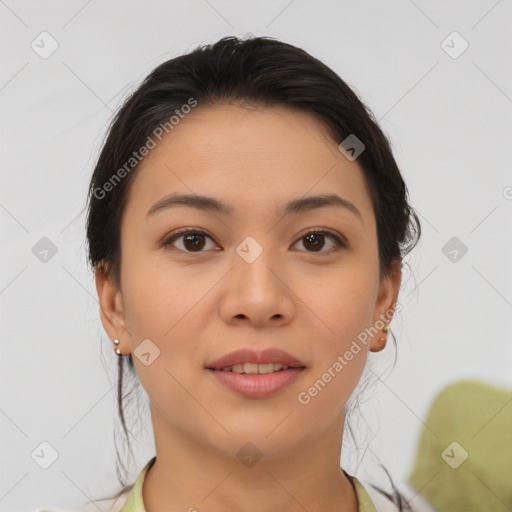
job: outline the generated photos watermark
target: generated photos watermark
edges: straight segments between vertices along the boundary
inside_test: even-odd
[[[131,157],[100,187],[96,187],[93,192],[94,197],[100,200],[106,197],[107,193],[112,191],[121,181],[128,174],[149,154],[149,152],[157,146],[157,140],[162,141],[164,134],[169,134],[172,129],[179,124],[180,120],[184,118],[198,104],[197,100],[191,97],[186,104],[175,110],[175,115],[173,115],[166,121],[157,126],[147,138],[145,144],[136,151],[133,152]]]
[[[382,331],[385,326],[389,324],[395,312],[402,310],[402,305],[398,302],[394,307],[381,314],[378,320],[370,327],[365,329],[358,334],[357,339],[353,340],[349,348],[343,354],[338,356],[334,362],[326,370],[307,390],[299,392],[297,398],[300,404],[306,405],[335,378],[362,349],[362,346],[366,346],[370,339]]]

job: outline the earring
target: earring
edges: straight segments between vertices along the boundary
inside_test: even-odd
[[[118,356],[122,356],[123,355],[119,349],[120,348],[116,348],[115,351],[115,352]],[[119,339],[115,339],[113,342],[115,346],[119,345],[120,341]]]
[[[388,332],[390,328],[388,323],[383,329],[383,332],[386,333]],[[380,338],[380,342],[385,344],[386,340],[386,336],[384,336]]]

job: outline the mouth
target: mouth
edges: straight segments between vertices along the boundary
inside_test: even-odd
[[[207,365],[205,369],[212,375],[217,383],[221,383],[225,389],[248,398],[264,398],[274,396],[292,384],[307,368],[303,362],[283,351],[276,349],[268,349],[259,353],[246,349],[230,353],[213,363]]]
[[[215,371],[219,371],[236,373],[244,375],[261,375],[274,373],[279,372],[287,371],[291,368],[305,368],[305,366],[290,366],[279,363],[256,364],[254,363],[245,363],[241,364],[237,364],[230,366],[225,366],[219,370],[212,368],[206,368]]]

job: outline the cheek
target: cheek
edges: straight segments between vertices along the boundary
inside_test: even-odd
[[[205,326],[206,315],[200,315],[204,307],[208,307],[210,297],[204,297],[206,291],[215,284],[215,275],[199,279],[179,270],[172,272],[166,271],[157,265],[138,262],[134,251],[126,262],[123,289],[125,300],[125,317],[131,343],[132,355],[139,378],[148,395],[158,401],[159,394],[172,394],[174,404],[183,391],[177,382],[185,382],[189,378],[191,366],[201,360],[200,343]],[[138,357],[142,350],[141,342],[147,339],[151,340],[155,347],[147,342],[148,352],[157,354],[152,363],[146,366]],[[182,406],[187,404],[186,399]]]
[[[309,376],[297,396],[298,407],[304,407],[303,412],[311,420],[323,418],[323,424],[328,424],[342,413],[349,398],[361,378],[367,359],[370,339],[366,340],[361,336],[372,317],[366,302],[360,294],[353,300],[345,303],[341,299],[337,304],[329,306],[329,322],[336,334],[330,333],[316,340],[312,367]],[[343,299],[348,299],[348,294]]]
[[[376,290],[376,276],[366,269],[359,270],[353,266],[350,272],[340,272],[339,279],[328,280],[318,295],[312,298],[321,321],[321,329],[315,336],[311,384],[317,383],[308,395],[319,406],[330,403],[338,413],[357,384],[364,368],[369,348],[369,337],[365,333],[365,329],[369,327],[372,319]],[[319,399],[314,398],[318,392]]]
[[[329,279],[325,279],[318,291],[313,296],[310,291],[307,301],[312,304],[311,309],[315,308],[316,316],[323,321],[322,336],[327,345],[340,350],[367,327],[373,316],[378,286],[378,277],[376,272],[372,272],[370,267],[347,266],[347,268]]]
[[[213,284],[213,276],[197,279],[185,269],[173,269],[157,264],[141,252],[132,251],[126,261],[123,270],[123,294],[125,298],[125,311],[127,323],[135,345],[143,338],[153,338],[161,343],[170,341],[177,331],[187,323],[187,316],[198,301],[204,294],[206,289]]]

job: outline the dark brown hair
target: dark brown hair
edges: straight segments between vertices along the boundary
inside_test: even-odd
[[[260,37],[243,40],[233,37],[225,37],[214,44],[201,46],[189,53],[166,61],[153,70],[123,104],[111,123],[90,182],[88,201],[87,236],[89,249],[89,261],[93,269],[99,264],[116,284],[120,284],[121,255],[120,250],[120,227],[130,185],[135,175],[141,150],[163,125],[168,133],[172,129],[170,119],[184,111],[184,105],[211,106],[224,102],[262,106],[282,106],[307,112],[321,121],[337,144],[354,135],[364,144],[364,150],[357,159],[369,188],[376,220],[381,278],[390,274],[393,260],[401,260],[416,244],[421,232],[419,219],[408,201],[407,189],[391,150],[390,144],[371,112],[348,85],[330,68],[298,47],[268,37]],[[117,404],[122,426],[130,447],[123,407],[123,371],[126,364],[131,377],[136,378],[132,356],[118,357]],[[403,510],[406,505],[391,480],[393,497],[381,490]],[[120,474],[118,464],[117,469],[121,485],[125,485]],[[126,485],[119,494],[133,487]]]

